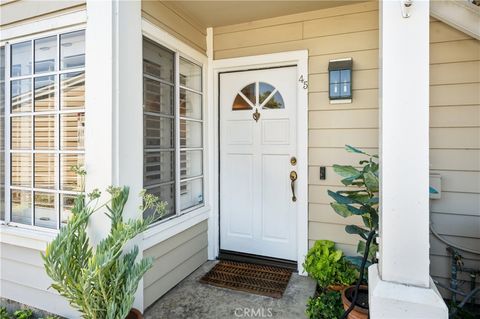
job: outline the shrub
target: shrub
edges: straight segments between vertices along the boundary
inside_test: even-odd
[[[355,281],[358,275],[357,271],[352,266],[344,257],[342,251],[334,248],[334,242],[327,240],[318,240],[307,254],[303,265],[308,274],[317,281],[320,286],[325,288],[331,285],[350,285]]]
[[[28,309],[22,309],[14,312],[14,318],[19,319],[29,319],[33,318],[33,314],[32,310]]]
[[[10,316],[6,308],[7,307],[0,307],[0,319],[10,319]]]
[[[337,319],[341,317],[344,311],[341,299],[341,293],[336,291],[326,291],[318,296],[309,298],[307,304],[306,314],[309,319]]]
[[[152,259],[137,259],[139,251],[137,246],[125,252],[127,243],[145,230],[156,216],[144,219],[142,217],[125,221],[122,216],[129,192],[128,187],[109,187],[108,192],[112,198],[104,205],[96,205],[101,193],[97,189],[88,195],[88,203],[84,194],[79,195],[75,200],[71,218],[66,226],[61,228],[58,235],[47,247],[45,255],[43,256],[46,272],[53,281],[52,287],[68,300],[70,304],[81,312],[84,318],[125,319],[131,308],[139,281],[152,265]],[[106,208],[111,222],[110,233],[95,248],[91,246],[87,232],[89,217],[101,208]],[[153,209],[162,214],[165,210],[165,203],[161,202],[152,195],[143,193],[143,203],[141,210]]]

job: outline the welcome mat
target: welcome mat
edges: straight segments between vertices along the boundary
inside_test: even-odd
[[[248,292],[255,294],[267,296],[275,298],[281,298],[287,286],[293,270],[279,267],[229,261],[220,261],[206,274],[199,281],[203,283],[219,287]]]

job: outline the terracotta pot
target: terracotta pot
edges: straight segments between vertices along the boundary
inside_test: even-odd
[[[144,318],[141,312],[138,310],[134,308],[132,308],[126,318],[127,319],[142,319]]]
[[[336,291],[340,292],[344,290],[344,289],[348,287],[348,286],[343,285],[339,284],[332,284],[334,285],[330,285],[326,288],[331,291]]]
[[[368,304],[366,308],[356,305],[353,309],[348,315],[348,319],[368,319]],[[342,291],[342,301],[345,311],[349,308],[351,304],[351,299],[353,299],[354,289],[355,291],[355,286],[349,286]],[[358,294],[366,294],[366,300],[368,300],[368,286],[361,285]]]

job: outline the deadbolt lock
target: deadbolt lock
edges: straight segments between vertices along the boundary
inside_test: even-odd
[[[294,156],[292,156],[290,160],[291,165],[294,166],[296,165],[297,161],[296,157]]]

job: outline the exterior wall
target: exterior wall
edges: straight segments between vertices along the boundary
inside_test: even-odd
[[[79,317],[79,314],[72,309],[68,304],[69,303],[53,289],[48,289],[51,283],[50,279],[45,272],[42,259],[39,250],[4,243],[0,243],[0,261],[1,265],[0,270],[0,296],[8,299],[17,301],[23,304],[27,304],[36,308],[61,315],[61,316],[69,318]]]
[[[199,26],[193,22],[191,18],[184,16],[183,14],[176,10],[164,1],[156,0],[142,0],[142,17],[173,35],[203,53],[206,53],[206,29]]]
[[[303,49],[309,49],[309,239],[310,245],[317,239],[332,239],[348,254],[354,254],[356,250],[357,236],[345,234],[344,227],[347,223],[363,224],[360,219],[339,217],[329,206],[331,200],[327,194],[327,189],[335,190],[342,187],[340,180],[333,171],[332,164],[346,164],[357,165],[360,157],[344,152],[344,144],[350,144],[374,153],[378,152],[378,8],[376,3],[369,2],[257,21],[236,25],[214,28],[214,59],[219,59]],[[436,229],[448,239],[473,249],[480,246],[480,85],[480,41],[471,38],[467,35],[432,18],[430,34],[431,62],[431,104],[430,157],[432,173],[442,174],[443,191],[442,199],[431,201],[432,217]],[[349,104],[330,104],[328,98],[328,61],[333,58],[353,57],[353,102]],[[431,242],[431,273],[433,277],[445,282],[450,276],[450,265],[444,245],[432,237]],[[480,257],[464,253],[466,266],[480,266]],[[319,166],[327,166],[327,180],[319,180]],[[406,160],[414,160],[414,154],[405,154]]]
[[[8,299],[69,318],[76,318],[80,316],[57,292],[49,288],[51,282],[44,270],[41,254],[52,237],[39,234],[29,230],[14,230],[10,228],[7,233],[0,235],[0,297]],[[40,21],[63,16],[67,14],[86,10],[85,1],[7,1],[0,2],[0,26],[3,32],[15,27],[32,24]],[[12,231],[19,234],[12,237]],[[4,226],[0,226],[4,230],[8,229]],[[23,240],[18,239],[24,236]]]
[[[358,164],[358,160],[352,161],[343,148],[346,143],[360,147],[372,152],[376,152],[378,145],[378,3],[362,3],[257,21],[238,25],[214,28],[214,57],[218,59],[303,49],[309,49],[309,229],[308,234],[310,243],[318,239],[330,239],[336,241],[339,247],[351,254],[355,252],[357,238],[344,232],[344,225],[353,219],[346,220],[334,213],[329,205],[330,201],[326,189],[335,189],[342,185],[332,169],[334,163],[345,163]],[[328,61],[332,58],[353,57],[353,102],[349,104],[330,104],[328,98]],[[327,166],[327,180],[319,180],[319,166]],[[356,223],[361,224],[361,220],[357,218]]]
[[[442,175],[442,199],[431,200],[431,219],[436,230],[448,240],[464,247],[480,250],[480,53],[480,41],[473,38],[433,18],[430,27],[430,65],[430,145],[431,151],[430,158],[431,172]],[[450,277],[450,260],[443,244],[431,234],[431,276],[447,285]],[[465,267],[480,268],[480,256],[461,252],[464,257]],[[462,275],[461,279],[469,281],[468,275]],[[462,288],[466,289],[470,283],[466,283]]]
[[[206,261],[207,261],[207,220],[200,223],[148,249],[143,252],[144,257],[150,257],[154,259],[153,267],[147,272],[143,279],[144,287],[144,308],[148,307]]]
[[[46,1],[36,0],[32,1],[18,0],[6,0],[1,2],[0,7],[1,14],[0,17],[0,25],[2,29],[23,24],[28,24],[37,21],[61,15],[66,13],[85,9],[85,0],[51,1]]]

